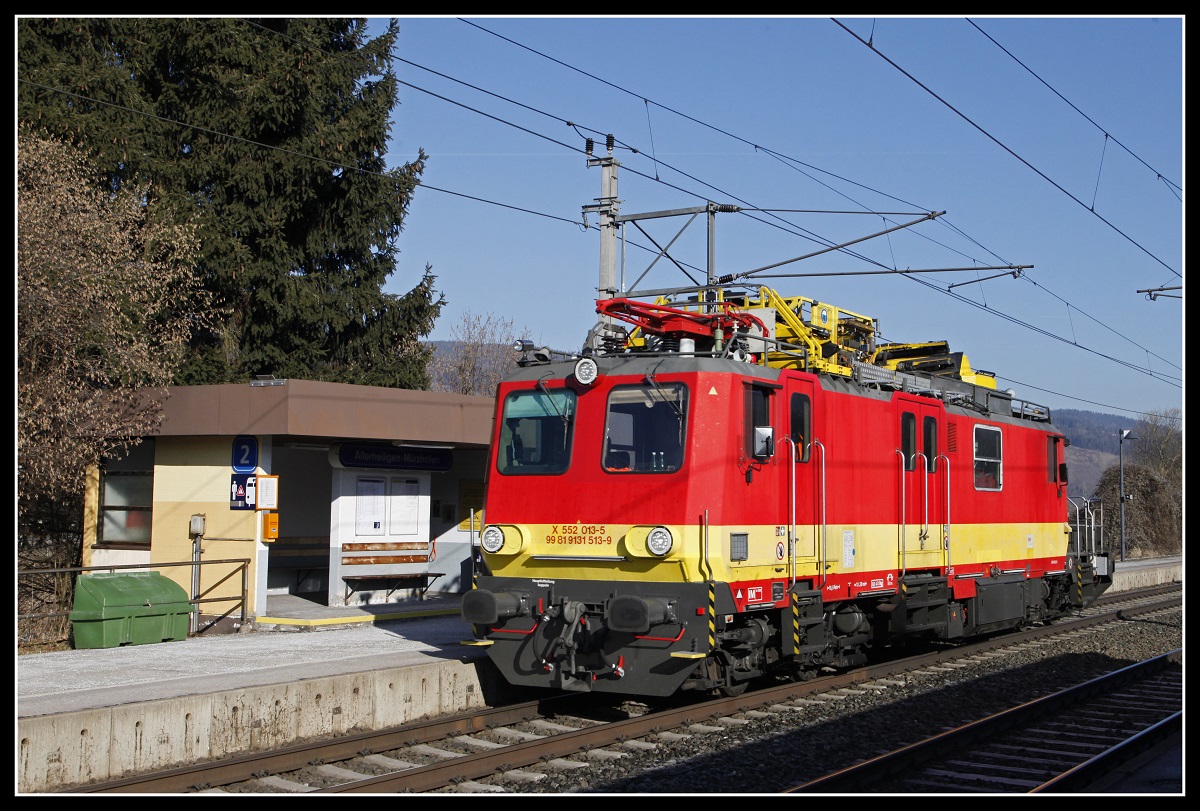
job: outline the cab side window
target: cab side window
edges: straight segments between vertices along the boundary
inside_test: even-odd
[[[990,426],[976,425],[974,431],[974,485],[977,490],[1000,490],[1003,484],[1002,447],[1002,435],[1000,429]]]
[[[932,416],[925,416],[923,420],[923,450],[927,472],[932,473],[937,472],[938,454],[938,426],[937,419]]]
[[[812,434],[811,417],[811,400],[807,395],[796,393],[791,396],[789,411],[790,439],[795,444],[796,462],[808,462],[810,457],[810,443]]]
[[[916,467],[916,416],[911,412],[901,412],[901,449],[903,457],[905,471],[913,471]]]
[[[771,422],[771,404],[773,389],[760,385],[751,385],[746,388],[745,413],[746,452],[748,457],[762,461],[774,455],[774,434]]]

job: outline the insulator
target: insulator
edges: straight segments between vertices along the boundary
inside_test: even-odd
[[[614,137],[611,133],[606,136],[606,147],[607,151],[611,152],[614,146]]]
[[[717,284],[724,284],[733,282],[735,278],[734,274],[727,274],[720,276],[717,280]]]
[[[718,213],[736,213],[741,210],[738,206],[730,204],[718,204],[715,209]]]
[[[590,137],[586,139],[585,152],[588,156],[589,155],[593,154],[594,144],[594,140]]]
[[[600,349],[606,353],[614,353],[622,351],[626,347],[627,336],[621,335],[602,335],[600,342]]]

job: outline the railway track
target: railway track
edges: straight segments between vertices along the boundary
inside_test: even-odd
[[[944,733],[796,787],[794,793],[1048,793],[1085,791],[1102,777],[1181,731],[1183,696],[1182,648]]]
[[[806,712],[814,702],[836,701],[855,694],[887,690],[921,669],[955,667],[974,658],[1002,656],[1004,648],[1043,643],[1054,635],[1077,633],[1182,603],[1179,589],[1158,590],[1141,596],[1124,595],[1071,620],[966,645],[940,647],[900,659],[798,683],[774,684],[737,697],[685,702],[663,702],[656,706],[579,694],[554,695],[536,701],[410,724],[393,729],[295,745],[287,748],[76,788],[74,792],[241,793],[288,793],[498,791],[520,792],[551,774],[665,749],[682,738],[712,735],[755,723],[757,718]]]

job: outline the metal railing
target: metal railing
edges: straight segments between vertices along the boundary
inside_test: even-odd
[[[1073,513],[1071,524],[1072,530],[1072,545],[1077,555],[1094,554],[1104,550],[1103,529],[1103,504],[1100,498],[1085,498],[1067,497]]]
[[[243,625],[247,620],[249,558],[201,561],[163,562],[139,564],[114,564],[98,566],[33,569],[17,570],[19,594],[21,590],[20,579],[27,578],[94,572],[114,572],[118,570],[151,570],[182,566],[193,567],[193,583],[201,582],[199,567],[219,565],[232,565],[232,569],[202,591],[197,586],[189,600],[190,604],[198,608],[202,605],[214,603],[232,603],[225,610],[209,619],[201,627],[195,612],[192,616],[190,634],[202,634],[240,610],[240,620]],[[67,617],[72,611],[68,609],[48,612],[18,614],[18,621],[46,620],[56,617]],[[240,575],[240,596],[210,596],[219,586]],[[18,646],[22,642],[18,636]]]

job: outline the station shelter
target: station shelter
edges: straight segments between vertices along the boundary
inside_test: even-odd
[[[243,598],[247,616],[265,615],[268,595],[299,594],[331,606],[384,603],[436,593],[459,593],[470,588],[473,547],[481,527],[485,470],[494,398],[261,376],[250,383],[168,387],[160,428],[121,458],[107,459],[87,473],[82,566],[149,566],[182,585],[200,607],[200,615],[220,615],[223,606]]]

